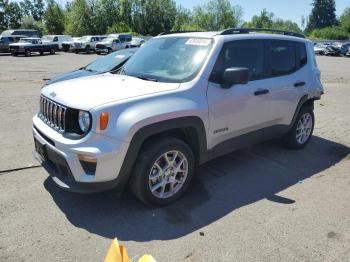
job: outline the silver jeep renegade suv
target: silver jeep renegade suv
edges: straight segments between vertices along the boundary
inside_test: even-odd
[[[65,81],[46,86],[41,90],[40,109],[33,119],[33,131],[36,149],[34,154],[42,163],[57,184],[64,189],[76,192],[94,192],[129,185],[134,194],[145,203],[153,205],[166,205],[178,199],[187,189],[197,166],[209,160],[243,147],[278,137],[291,149],[302,149],[312,137],[314,122],[313,103],[324,93],[314,55],[312,42],[295,33],[278,31],[259,33],[253,29],[229,29],[221,32],[165,33],[150,40],[117,72]]]

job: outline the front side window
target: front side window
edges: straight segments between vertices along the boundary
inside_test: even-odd
[[[171,37],[167,37],[155,38],[149,41],[125,64],[123,73],[127,75],[149,80],[164,82],[171,82],[178,83],[188,81],[196,75],[202,66],[212,46],[212,39],[206,38],[178,37],[175,36]]]
[[[212,72],[211,76],[210,81],[217,83],[222,83],[222,78],[225,70],[229,68],[236,67],[241,67],[249,69],[250,75],[249,79],[250,81],[264,78],[264,40],[239,40],[226,43],[225,43],[220,54]]]
[[[295,43],[290,41],[280,40],[271,40],[269,45],[268,50],[270,65],[270,70],[269,74],[272,76],[281,76],[289,74],[295,71],[297,68],[296,60]]]

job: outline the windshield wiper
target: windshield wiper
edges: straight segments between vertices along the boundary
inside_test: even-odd
[[[151,76],[148,76],[144,74],[142,74],[134,76],[136,77],[143,80],[157,82],[159,81],[155,78]]]

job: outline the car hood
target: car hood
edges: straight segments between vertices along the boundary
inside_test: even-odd
[[[42,90],[42,94],[52,100],[63,105],[77,109],[88,110],[103,104],[152,94],[162,92],[169,91],[177,89],[180,85],[179,83],[165,83],[142,80],[137,78],[124,75],[119,75],[107,73],[105,74],[80,78],[60,82],[50,85],[45,86]]]
[[[47,81],[46,85],[50,85],[55,83],[72,79],[88,76],[100,74],[102,73],[95,71],[80,70],[76,70],[74,71],[73,71],[59,75],[56,77],[48,81]]]

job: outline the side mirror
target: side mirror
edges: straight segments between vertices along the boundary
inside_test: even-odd
[[[223,80],[223,88],[229,88],[234,85],[237,84],[247,84],[249,80],[249,68],[233,67],[232,68],[228,68],[224,71]]]

